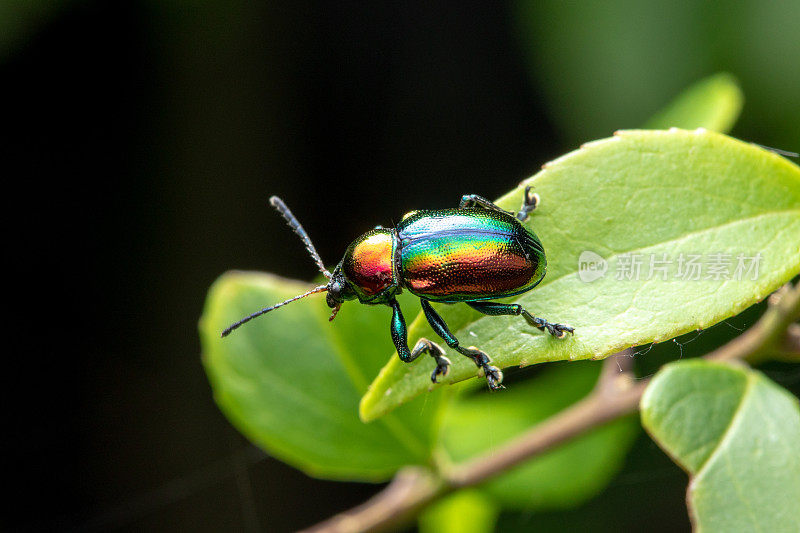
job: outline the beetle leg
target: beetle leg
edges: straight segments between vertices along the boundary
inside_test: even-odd
[[[523,308],[518,304],[506,304],[494,302],[485,302],[465,302],[471,307],[484,314],[492,316],[504,315],[523,316],[528,323],[542,331],[546,331],[557,338],[561,338],[565,337],[567,333],[574,334],[574,328],[567,325],[548,322],[544,319],[536,317]]]
[[[477,206],[490,210],[498,211],[513,216],[514,214],[501,208],[482,196],[471,194],[462,196],[459,206],[460,209]]]
[[[428,353],[433,357],[437,365],[431,375],[431,382],[437,383],[438,377],[447,375],[449,371],[450,361],[445,355],[444,350],[437,344],[425,338],[420,338],[413,350],[411,354],[413,360],[422,353]]]
[[[532,186],[531,185],[525,187],[522,206],[515,216],[520,222],[524,222],[529,218],[529,214],[536,209],[540,201],[539,195],[531,192]]]
[[[447,325],[444,321],[433,308],[427,300],[421,298],[421,305],[427,319],[434,330],[446,343],[449,347],[472,359],[477,366],[482,369],[489,385],[490,389],[495,390],[502,388],[503,373],[498,368],[489,364],[490,360],[486,353],[474,347],[464,348],[460,346],[459,342],[449,329]]]
[[[521,222],[525,222],[529,217],[530,213],[536,209],[540,201],[539,195],[531,192],[533,186],[527,186],[524,192],[522,205],[517,213],[513,213],[505,210],[483,197],[473,194],[462,196],[459,206],[460,209],[477,206],[490,210],[498,211],[504,213],[514,216]]]
[[[450,361],[445,355],[443,350],[437,345],[426,339],[420,339],[417,343],[413,351],[409,350],[407,338],[407,327],[399,305],[395,298],[389,304],[393,310],[393,314],[391,324],[391,335],[399,356],[403,362],[411,362],[418,358],[422,353],[429,353],[434,359],[437,365],[431,376],[431,380],[436,384],[438,376],[445,376],[449,370]]]

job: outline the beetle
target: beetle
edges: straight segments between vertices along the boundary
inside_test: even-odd
[[[329,320],[333,320],[344,302],[354,300],[370,305],[386,305],[392,308],[391,336],[401,361],[410,363],[426,352],[435,360],[436,366],[431,375],[433,384],[447,374],[451,363],[441,346],[425,338],[419,339],[413,349],[409,349],[406,323],[396,296],[405,289],[420,298],[422,309],[433,330],[452,349],[469,358],[482,370],[491,390],[502,388],[503,375],[484,352],[472,346],[463,348],[430,302],[450,304],[463,302],[483,314],[521,316],[532,326],[559,338],[574,333],[574,328],[534,316],[520,305],[490,301],[527,292],[540,283],[546,273],[546,259],[543,247],[535,233],[524,224],[539,204],[539,196],[528,186],[524,192],[522,206],[516,213],[508,212],[479,195],[463,195],[458,208],[414,211],[405,215],[395,228],[377,227],[354,240],[332,273],[328,271],[304,229],[280,198],[273,196],[270,201],[304,243],[308,252],[328,282],[278,304],[260,310],[234,323],[222,332],[222,338],[252,319],[312,294],[326,292],[326,303],[333,310]]]

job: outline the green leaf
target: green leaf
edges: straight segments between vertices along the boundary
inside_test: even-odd
[[[389,332],[390,310],[353,305],[341,311],[332,325],[328,321],[329,311],[322,297],[314,296],[298,301],[235,331],[223,340],[219,334],[227,325],[254,311],[309,290],[308,284],[257,273],[229,273],[217,280],[210,290],[200,327],[204,363],[220,408],[238,429],[252,441],[276,457],[314,476],[338,479],[365,480],[386,480],[402,465],[428,462],[431,448],[433,415],[437,410],[439,395],[430,396],[383,422],[366,426],[357,417],[357,406],[370,378],[377,372],[391,346]]]
[[[673,127],[688,129],[694,129],[700,127],[724,133],[730,130],[735,123],[742,109],[744,97],[736,80],[732,75],[725,73],[720,73],[702,80],[690,87],[674,100],[664,109],[647,122],[645,127],[649,129],[665,129]]]
[[[648,387],[641,401],[641,416],[643,425],[661,447],[692,476],[687,497],[691,517],[696,529],[703,531],[800,531],[800,452],[800,409],[796,398],[756,371],[700,360],[675,362],[663,368]]]
[[[663,341],[695,329],[708,327],[749,307],[790,279],[800,268],[800,167],[757,146],[704,130],[688,131],[674,129],[667,131],[622,131],[614,137],[594,142],[554,161],[497,202],[504,209],[517,210],[526,184],[534,185],[543,202],[528,222],[540,237],[548,256],[548,274],[537,288],[515,299],[538,317],[575,326],[575,335],[559,340],[537,331],[518,317],[483,317],[463,306],[437,306],[458,337],[486,351],[497,366],[526,365],[546,361],[603,358],[625,347]],[[423,358],[409,365],[392,356],[361,401],[360,412],[363,420],[373,420],[430,388],[430,361]],[[714,263],[713,254],[729,254],[729,276],[735,275],[738,255],[746,266],[759,265],[755,280],[752,271],[737,281],[721,279],[685,280],[677,269],[681,261],[699,253],[701,262]],[[473,363],[450,351],[453,364],[446,381],[452,383],[478,375]],[[606,272],[594,281],[584,282],[579,275],[579,259],[585,251],[596,265],[606,265]],[[410,342],[433,333],[420,316],[409,327]],[[668,261],[665,280],[658,269],[648,275],[649,259]],[[643,263],[638,277],[625,266],[636,261]]]
[[[597,379],[601,364],[593,363],[562,364],[546,368],[534,379],[514,384],[500,394],[481,394],[464,397],[449,405],[443,421],[441,442],[451,458],[458,462],[486,453],[528,430],[536,424],[563,410],[589,393]],[[575,507],[600,491],[618,470],[637,432],[638,424],[634,418],[628,417],[613,422],[573,440],[512,470],[481,487],[504,508],[547,510]]]
[[[424,533],[485,533],[493,531],[498,514],[498,508],[478,490],[461,490],[425,510],[419,519],[419,532]]]

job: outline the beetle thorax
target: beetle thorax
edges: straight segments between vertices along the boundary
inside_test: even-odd
[[[342,262],[342,271],[357,293],[360,301],[364,303],[380,303],[384,298],[393,296],[399,283],[396,262],[397,237],[394,229],[382,229],[372,230],[358,238],[348,247]]]

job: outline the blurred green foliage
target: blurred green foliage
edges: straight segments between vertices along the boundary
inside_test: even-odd
[[[476,394],[461,398],[445,411],[441,432],[443,447],[454,461],[459,462],[491,451],[584,397],[590,392],[597,379],[600,365],[591,362],[545,366],[535,378],[512,384],[501,394]],[[490,499],[503,509],[551,510],[575,507],[598,493],[618,471],[637,432],[632,416],[618,420],[582,436],[487,483],[483,489]]]
[[[334,324],[328,322],[329,310],[322,298],[312,296],[286,307],[276,320],[264,320],[255,328],[243,328],[228,338],[220,339],[221,324],[229,324],[268,302],[282,301],[308,289],[306,284],[273,276],[251,273],[230,273],[216,282],[211,291],[201,324],[204,363],[214,389],[216,401],[235,425],[255,443],[284,461],[314,476],[332,479],[384,481],[406,464],[425,464],[429,461],[435,433],[434,423],[441,393],[424,397],[375,424],[363,424],[358,418],[358,403],[370,380],[379,370],[392,346],[385,314],[365,306],[356,306],[341,313]]]
[[[424,512],[421,516],[419,522],[419,529],[421,533],[481,533],[493,530],[499,509],[478,490],[463,490],[447,498]]]
[[[731,130],[738,118],[742,109],[744,97],[736,79],[731,74],[723,73],[702,80],[685,91],[665,109],[658,113],[644,125],[649,129],[661,129],[673,127],[688,129],[692,129],[700,127],[719,132],[727,132]]]
[[[513,21],[534,84],[544,92],[552,118],[570,145],[605,136],[609,131],[641,125],[651,113],[693,81],[715,71],[726,70],[737,77],[747,98],[747,106],[733,134],[763,144],[794,150],[800,145],[800,100],[797,96],[800,85],[800,40],[796,37],[800,23],[800,9],[794,0],[781,0],[767,3],[750,0],[723,2],[661,2],[654,0],[619,0],[565,3],[554,0],[514,0]]]

